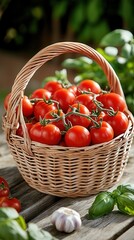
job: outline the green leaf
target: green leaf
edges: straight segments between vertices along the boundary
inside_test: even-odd
[[[74,6],[76,7],[72,9],[74,10],[72,11],[70,16],[69,23],[71,27],[75,32],[79,30],[82,23],[84,22],[85,18],[85,4],[83,2],[79,2]]]
[[[126,43],[130,43],[128,42],[132,41],[133,37],[133,34],[129,31],[121,29],[117,29],[109,33],[103,37],[100,43],[101,46],[114,46],[116,47],[121,46]]]
[[[87,18],[90,24],[93,23],[94,23],[98,22],[103,12],[103,5],[101,0],[92,0],[88,1],[88,3],[86,9],[87,14]]]
[[[19,216],[18,212],[13,208],[7,207],[3,208],[5,207],[1,207],[0,210],[0,222],[4,220],[5,219],[9,219],[7,218],[13,219],[17,219]]]
[[[20,215],[16,220],[23,230],[26,230],[27,226],[25,221],[23,217]]]
[[[5,220],[0,222],[0,239],[5,240],[28,240],[28,237],[26,231],[24,231],[18,223],[18,222],[12,219],[5,219]]]
[[[126,192],[132,192],[130,193],[134,194],[134,184],[126,184],[122,185],[119,185],[117,188],[120,192],[122,194]]]
[[[58,238],[53,237],[50,233],[44,230],[39,229],[39,228],[36,224],[32,223],[31,222],[28,226],[27,232],[29,237],[29,240],[55,240]]]
[[[128,59],[131,57],[132,49],[131,44],[127,43],[126,42],[122,48],[121,52],[121,56]]]
[[[109,46],[105,48],[105,53],[111,56],[117,56],[118,52],[118,49],[115,47],[111,47]]]
[[[105,215],[110,213],[113,209],[115,204],[115,200],[112,198],[110,193],[108,192],[103,192],[99,193],[96,197],[95,200],[90,208],[89,207],[88,213],[88,217],[92,219],[97,219],[95,218],[101,217]]]
[[[61,17],[66,13],[68,2],[66,0],[64,1],[58,2],[58,6],[56,8],[55,4],[53,4],[52,9],[52,15],[54,19],[62,18]]]
[[[130,192],[124,192],[124,193],[118,196],[116,200],[118,209],[123,213],[134,216],[134,194],[133,194]]]

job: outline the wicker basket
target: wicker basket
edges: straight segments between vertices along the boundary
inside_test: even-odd
[[[77,53],[88,57],[95,61],[100,65],[106,76],[110,87],[112,91],[119,94],[124,97],[124,95],[118,78],[114,71],[107,61],[96,51],[92,48],[84,44],[73,42],[61,42],[50,45],[38,52],[34,57],[30,59],[17,76],[12,87],[11,96],[6,116],[3,117],[3,127],[6,135],[7,141],[18,168],[25,181],[32,187],[41,192],[62,197],[69,197],[88,196],[107,189],[117,183],[121,177],[126,166],[133,137],[134,127],[133,117],[126,107],[126,113],[129,119],[129,125],[127,131],[123,134],[106,143],[78,148],[73,148],[58,146],[51,146],[35,142],[31,142],[26,127],[22,112],[22,100],[25,88],[36,71],[46,62],[61,54],[70,53]],[[24,134],[24,138],[17,136],[16,132],[19,121],[23,128]],[[15,110],[17,106],[18,108],[17,114]]]

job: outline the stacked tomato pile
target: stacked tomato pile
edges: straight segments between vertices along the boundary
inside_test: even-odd
[[[128,118],[124,113],[126,105],[124,98],[115,93],[103,91],[98,83],[92,80],[84,80],[77,85],[69,85],[63,86],[61,82],[55,81],[50,81],[45,84],[43,88],[36,89],[29,97],[25,96],[22,101],[22,109],[29,135],[32,141],[34,141],[50,145],[60,145],[66,147],[83,147],[91,145],[110,141],[115,137],[125,132],[128,126]],[[23,130],[21,124],[17,130],[16,134],[23,137]],[[5,99],[4,105],[7,110],[8,101],[10,96],[10,93]]]

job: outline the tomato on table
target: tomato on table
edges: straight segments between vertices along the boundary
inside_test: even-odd
[[[0,197],[10,196],[9,195],[9,187],[8,183],[4,178],[0,176]]]
[[[20,201],[16,198],[15,197],[11,198],[10,197],[6,197],[1,200],[3,201],[0,201],[0,207],[10,207],[15,208],[19,213],[21,210],[21,205]]]

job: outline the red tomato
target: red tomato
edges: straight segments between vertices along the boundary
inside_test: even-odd
[[[92,110],[96,110],[96,106],[94,102],[93,101],[93,96],[90,94],[82,94],[78,95],[75,99],[74,103],[80,103],[86,106],[91,113]]]
[[[112,108],[116,111],[120,111],[123,112],[125,110],[126,106],[126,105],[125,101],[123,97],[116,93],[111,93],[113,92],[109,93],[103,94],[97,97],[97,101],[98,99],[103,105],[103,107],[108,109]]]
[[[77,93],[78,90],[76,85],[73,85],[69,87],[68,90],[72,92],[76,97]]]
[[[47,89],[50,93],[51,91],[52,96],[56,90],[57,92],[57,90],[62,88],[61,82],[60,84],[58,81],[50,81],[48,82],[44,85],[44,89]]]
[[[36,89],[31,95],[30,97],[31,99],[38,98],[42,98],[46,100],[50,99],[51,95],[51,91],[50,93],[47,89],[41,88],[40,89]]]
[[[11,95],[11,93],[7,94],[4,100],[4,109],[7,110],[9,99]]]
[[[94,121],[98,122],[102,121],[105,115],[105,112],[101,111],[102,112],[98,112],[97,116],[91,116],[93,120],[96,120]],[[92,126],[94,126],[94,122],[91,120],[90,128]]]
[[[7,199],[8,196],[3,196],[5,197],[0,197],[0,207],[2,207],[2,205],[3,201]]]
[[[26,117],[28,117],[32,115],[33,113],[33,106],[31,102],[30,101],[27,96],[24,96],[22,102],[22,107],[23,115]]]
[[[91,140],[92,144],[97,144],[110,141],[111,140],[114,138],[114,132],[112,127],[107,122],[103,121],[102,122],[100,125],[100,127],[91,127],[90,131],[91,135]]]
[[[127,116],[122,112],[119,111],[115,114],[117,115],[111,116],[107,114],[104,116],[103,120],[109,123],[112,127],[114,131],[114,135],[115,137],[123,133],[127,130],[129,122]]]
[[[59,102],[59,105],[61,109],[62,109],[65,114],[67,110],[68,110],[69,106],[73,104],[74,102],[75,96],[73,92],[72,94],[72,92],[68,90],[63,88],[64,89],[60,89],[56,91],[52,97],[52,99],[57,100],[55,101]]]
[[[42,100],[38,102],[37,102],[34,107],[34,115],[37,121],[39,121],[41,117],[42,119],[44,118],[46,113],[53,110],[56,110],[57,108],[55,105],[55,103],[47,103]]]
[[[79,125],[77,125],[72,127],[66,132],[65,137],[65,142],[66,146],[71,147],[84,147],[90,145],[91,139],[90,133],[87,128],[84,127]]]
[[[92,80],[86,79],[88,80],[84,80],[79,83],[78,88],[79,92],[80,90],[85,91],[83,90],[87,91],[90,91],[97,94],[100,93],[101,89],[99,84],[96,82]]]
[[[20,125],[16,132],[17,135],[23,137],[23,130],[21,125]],[[26,126],[28,131],[28,133],[33,125],[33,123],[29,123],[31,122],[27,123],[26,122]]]
[[[41,125],[38,121],[38,123],[34,124],[32,128],[30,130],[30,134],[29,132],[31,140],[45,144],[52,145],[56,145],[60,142],[61,138],[61,133],[59,128],[53,124],[48,124],[45,126]]]
[[[58,127],[61,131],[65,130],[65,128],[64,123],[62,119],[58,120],[58,121],[56,120],[58,116],[59,117],[65,116],[64,115],[64,114],[62,110],[60,108],[59,110],[58,109],[50,111],[45,114],[45,119],[55,119],[56,121],[55,121],[51,123]]]
[[[2,177],[0,177],[0,197],[4,197],[9,195],[9,186],[6,180]]]
[[[91,120],[87,118],[86,116],[89,116],[90,114],[90,113],[86,106],[85,106],[82,104],[76,103],[72,105],[71,106],[68,110],[67,113],[72,112],[72,108],[74,108],[76,113],[72,113],[72,114],[67,116],[67,120],[68,120],[72,123],[73,127],[75,125],[80,125],[84,127],[88,127],[90,124]],[[78,113],[80,114],[84,114],[85,116],[86,117],[83,116],[77,115]]]
[[[21,205],[20,201],[16,198],[12,198],[6,197],[2,202],[0,205],[0,207],[10,207],[15,208],[19,213],[21,210]]]

